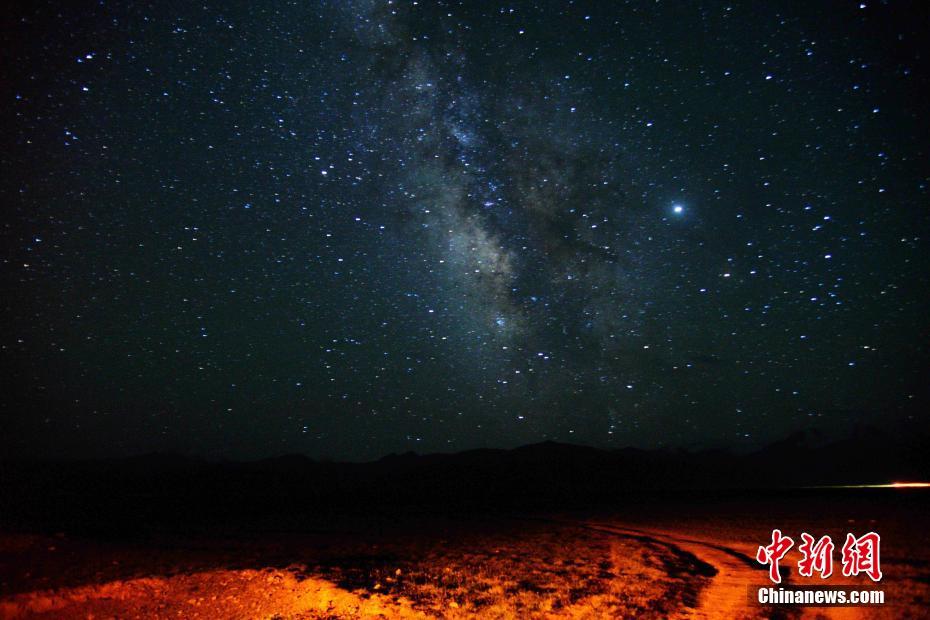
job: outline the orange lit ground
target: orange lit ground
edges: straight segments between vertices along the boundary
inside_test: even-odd
[[[658,516],[647,519],[589,515],[539,519],[418,519],[390,523],[342,522],[323,531],[252,536],[151,537],[144,542],[91,541],[65,536],[5,535],[0,540],[0,618],[239,618],[448,617],[452,618],[781,617],[923,617],[930,597],[929,565],[909,547],[895,544],[911,526],[863,522],[840,512],[828,517],[838,530],[874,527],[885,532],[884,587],[889,600],[886,607],[782,609],[765,608],[748,603],[747,586],[767,584],[764,570],[747,560],[772,520],[759,511],[755,519],[736,518],[724,506],[724,517],[711,519],[696,509],[686,516]],[[812,515],[780,523],[787,533],[812,523]],[[874,588],[869,581],[833,579],[830,584],[851,583]],[[798,582],[790,570],[787,583]]]
[[[698,593],[708,584],[707,568],[694,558],[670,546],[576,526],[541,522],[510,521],[479,524],[448,523],[429,530],[392,532],[384,538],[368,533],[296,538],[273,537],[247,542],[200,541],[162,550],[114,545],[94,547],[92,561],[83,542],[66,539],[8,537],[4,557],[30,572],[13,590],[41,584],[39,589],[11,594],[0,600],[0,617],[274,618],[392,617],[538,617],[561,615],[572,617],[664,617],[696,603]]]

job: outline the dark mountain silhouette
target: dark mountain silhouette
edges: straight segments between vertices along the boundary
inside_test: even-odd
[[[538,443],[509,450],[482,449],[450,454],[394,454],[370,463],[319,462],[297,454],[249,462],[214,462],[172,454],[153,454],[121,459],[61,461],[7,461],[0,464],[0,527],[63,527],[111,530],[141,527],[210,527],[225,520],[248,522],[262,519],[299,521],[305,515],[416,509],[442,511],[572,509],[626,505],[650,499],[673,496],[755,492],[803,492],[804,488],[826,485],[868,484],[930,479],[930,443],[924,438],[902,445],[877,429],[865,429],[844,440],[831,442],[815,431],[803,431],[751,454],[737,455],[725,451],[643,450],[629,448],[610,450],[553,442]]]

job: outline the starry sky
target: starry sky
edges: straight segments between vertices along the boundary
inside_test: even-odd
[[[810,427],[841,433],[869,424],[899,433],[926,432],[930,357],[927,4],[915,2],[458,2],[363,0],[300,2],[100,2],[23,3],[2,16],[2,284],[0,443],[5,456],[107,456],[166,450],[213,457],[252,458],[291,452],[354,461],[402,451],[449,451],[555,440],[600,446],[752,448]]]

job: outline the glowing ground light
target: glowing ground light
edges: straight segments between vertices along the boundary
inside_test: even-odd
[[[902,482],[894,482],[883,484],[869,484],[847,485],[834,485],[811,487],[805,488],[822,488],[845,489],[869,489],[892,488],[897,489],[920,488],[930,488],[930,482]]]

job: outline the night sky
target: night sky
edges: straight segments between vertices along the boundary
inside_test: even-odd
[[[2,228],[0,454],[11,456],[111,456],[165,450],[212,457],[251,458],[292,452],[337,459],[369,459],[400,451],[449,451],[555,440],[606,447],[755,447],[810,427],[841,434],[869,424],[900,435],[927,431],[930,364],[930,169],[927,101],[930,22],[925,2],[454,2],[365,0],[320,2],[27,3],[3,15]]]

